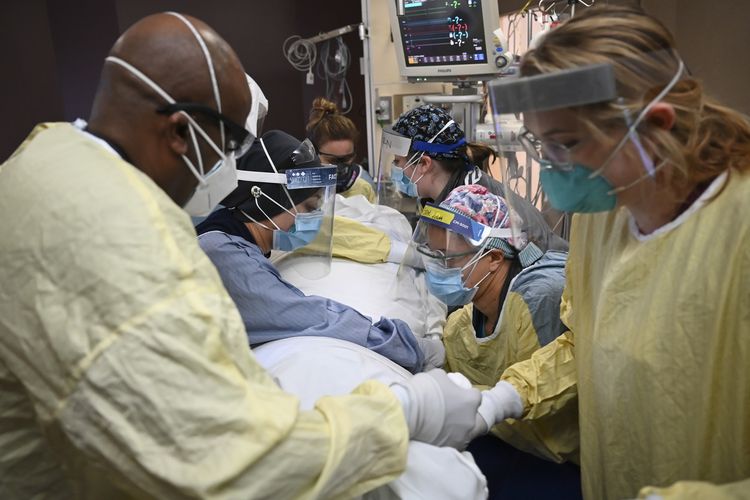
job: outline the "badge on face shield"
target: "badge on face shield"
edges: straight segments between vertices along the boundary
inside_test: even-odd
[[[312,188],[318,188],[335,185],[337,177],[337,169],[334,165],[329,167],[298,168],[286,170],[286,187],[291,190],[295,189]]]

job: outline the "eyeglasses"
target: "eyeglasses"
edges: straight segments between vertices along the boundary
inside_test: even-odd
[[[240,157],[248,151],[256,138],[243,126],[238,124],[226,116],[211,108],[202,104],[185,102],[178,102],[158,108],[156,113],[168,115],[180,111],[202,114],[219,122],[223,123],[228,135],[226,147],[226,152],[234,152],[236,157]]]
[[[338,156],[320,151],[318,153],[320,157],[324,156],[329,159],[331,164],[337,164],[341,163],[350,164],[354,161],[356,156],[356,151],[349,154],[341,156]]]
[[[475,255],[478,251],[474,250],[452,254],[447,254],[441,250],[433,250],[426,244],[421,244],[416,246],[416,250],[421,254],[433,259],[440,260],[444,267],[451,267],[447,262],[458,259],[463,257]]]
[[[522,127],[518,136],[518,140],[528,155],[534,160],[538,162],[543,169],[556,169],[564,171],[571,171],[573,167],[571,160],[571,152],[569,147],[563,144],[552,141],[543,141],[537,138],[526,128]]]

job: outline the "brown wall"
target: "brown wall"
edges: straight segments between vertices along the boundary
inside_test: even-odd
[[[708,93],[730,107],[750,115],[750,66],[747,55],[750,44],[750,31],[747,27],[747,8],[750,4],[744,0],[596,0],[596,4],[640,5],[643,9],[664,23],[674,35],[681,55],[693,74],[702,79]],[[525,4],[527,0],[498,0],[501,14],[516,11]]]
[[[35,124],[44,121],[70,120],[88,115],[104,57],[120,33],[140,18],[152,13],[174,10],[195,16],[207,22],[234,47],[247,71],[256,79],[270,101],[270,110],[264,129],[280,128],[302,139],[311,101],[324,91],[323,81],[316,79],[316,86],[306,86],[304,75],[294,70],[282,56],[282,42],[294,33],[305,37],[361,21],[360,2],[351,0],[319,0],[312,2],[301,0],[214,0],[210,2],[202,0],[8,0],[0,4],[0,44],[5,71],[0,79],[0,110],[5,119],[0,131],[0,161],[4,160],[24,138]],[[353,94],[355,104],[350,116],[362,130],[365,126],[364,85],[359,66],[362,47],[357,34],[348,34],[343,37],[351,52],[352,60],[347,79]],[[365,152],[364,144],[357,149]]]
[[[644,9],[662,21],[675,35],[678,49],[692,73],[702,79],[708,93],[727,105],[750,116],[750,68],[747,51],[750,46],[750,31],[747,27],[747,19],[746,10],[749,4],[744,0],[713,0],[709,2],[696,0],[641,0],[641,4]]]
[[[3,119],[0,128],[0,162],[6,158],[32,129],[35,124],[48,118],[63,119],[63,100],[56,69],[56,60],[48,18],[46,2],[38,0],[34,1],[13,0],[5,3],[0,8],[0,45],[3,54],[0,60],[3,70],[0,79],[0,115]]]

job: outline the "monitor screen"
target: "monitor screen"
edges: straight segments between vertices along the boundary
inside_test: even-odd
[[[485,34],[481,0],[405,0],[404,15],[398,17],[405,65],[412,68],[432,66],[474,64],[487,64],[488,55],[488,45]]]

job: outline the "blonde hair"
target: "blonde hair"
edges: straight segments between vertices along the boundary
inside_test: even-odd
[[[313,102],[309,120],[306,126],[307,133],[316,148],[320,148],[321,145],[334,140],[350,140],[356,144],[359,134],[358,130],[352,120],[340,113],[336,104],[322,97],[318,97]]]
[[[602,6],[589,9],[549,32],[536,47],[525,54],[521,63],[520,73],[526,76],[599,63],[609,63],[614,67],[618,93],[623,99],[615,103],[589,105],[580,108],[585,126],[593,132],[600,133],[616,123],[622,124],[624,110],[634,118],[663,90],[678,70],[680,61],[675,49],[674,39],[664,25],[635,7]],[[720,104],[705,94],[700,82],[685,72],[682,77],[661,101],[672,105],[676,113],[675,123],[669,131],[645,120],[638,125],[639,135],[648,148],[676,167],[670,181],[677,189],[707,182],[727,170],[745,171],[750,169],[750,125],[743,115]]]

